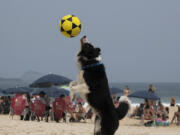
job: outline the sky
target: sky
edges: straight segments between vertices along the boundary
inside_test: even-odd
[[[102,61],[106,67],[106,71],[109,82],[180,82],[180,16],[179,0],[151,0],[147,1],[143,0],[71,0],[0,0],[0,77],[19,77],[27,71],[32,70],[47,74],[49,72],[59,74],[75,80],[78,72],[75,56],[80,46],[79,40],[83,35],[87,35],[90,42],[94,45],[101,48],[102,57]],[[58,26],[60,19],[67,14],[74,14],[80,18],[82,25],[82,31],[76,38],[66,38],[59,31]]]

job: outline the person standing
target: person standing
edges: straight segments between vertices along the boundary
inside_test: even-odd
[[[128,96],[130,93],[131,92],[128,86],[129,85],[127,85],[124,90],[123,93],[124,96]]]
[[[175,104],[175,99],[176,98],[172,97],[171,98],[170,106],[175,106],[176,102]]]
[[[155,92],[155,88],[151,83],[149,86],[149,90],[147,91],[154,93]]]
[[[151,84],[150,83],[148,91],[154,93],[155,93],[155,87]],[[154,100],[148,100],[149,103],[150,101],[150,105],[155,106],[155,104],[156,104]]]
[[[45,92],[41,91],[39,94],[39,99],[42,103],[46,105],[45,112],[45,121],[48,122],[49,112],[50,108],[51,110],[50,105],[50,100],[48,96],[47,96]]]
[[[30,107],[31,99],[29,93],[26,93],[23,95],[23,99],[25,99],[25,107],[21,114],[20,119],[21,120],[29,120],[30,118]]]
[[[66,112],[65,110],[62,114],[63,121],[66,122]],[[60,98],[66,103],[65,99],[65,95],[63,93],[62,95],[61,93]]]
[[[180,126],[180,106],[178,106],[178,111],[174,113],[174,115],[171,121],[171,125],[176,118],[177,120],[176,125],[179,126]]]

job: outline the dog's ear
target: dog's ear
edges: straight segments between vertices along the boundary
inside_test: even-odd
[[[99,54],[101,50],[100,48],[96,48],[96,50]]]
[[[83,52],[81,51],[76,55],[78,56],[82,56]]]

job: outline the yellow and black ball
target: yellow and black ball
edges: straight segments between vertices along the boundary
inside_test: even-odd
[[[81,22],[77,16],[71,15],[67,15],[65,16],[61,19],[61,20],[59,24],[59,28],[62,34],[67,37],[70,38],[77,36],[81,31],[82,26],[81,23]]]

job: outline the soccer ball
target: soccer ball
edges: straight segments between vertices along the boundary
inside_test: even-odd
[[[77,36],[81,31],[81,26],[82,28],[81,23],[79,19],[79,18],[73,15],[67,15],[65,16],[64,16],[61,20],[59,24],[59,28],[62,34],[67,37],[71,38]]]

